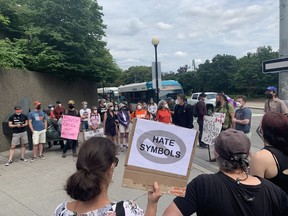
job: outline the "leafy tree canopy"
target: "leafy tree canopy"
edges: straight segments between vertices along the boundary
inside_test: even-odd
[[[11,43],[19,49],[15,51],[20,55],[25,68],[35,71],[49,73],[67,79],[74,79],[78,78],[91,79],[99,81],[105,79],[113,80],[117,78],[121,71],[106,47],[106,43],[102,40],[105,35],[105,26],[102,19],[102,7],[94,0],[28,0],[14,0],[8,1],[4,0],[0,0],[0,29],[2,33],[1,38],[9,38]],[[16,68],[18,64],[9,64]]]

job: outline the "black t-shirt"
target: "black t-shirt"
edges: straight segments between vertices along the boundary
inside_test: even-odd
[[[101,118],[101,122],[105,121],[104,120],[104,115],[107,111],[107,110],[106,106],[101,106],[100,104],[98,108],[97,109],[98,114],[99,113]]]
[[[11,121],[13,125],[24,124],[25,124],[28,119],[28,117],[26,115],[22,114],[18,115],[14,114],[10,116],[8,120],[10,123]],[[17,128],[13,128],[12,127],[13,133],[21,133],[25,131],[26,131],[26,127],[19,127],[21,128],[15,127]]]
[[[189,104],[185,104],[181,106],[182,105],[177,104],[175,107],[174,111],[174,115],[173,122],[175,125],[187,128],[193,128],[193,115],[192,106]]]
[[[230,216],[255,216],[288,216],[288,197],[286,193],[277,186],[265,179],[259,178],[261,184],[255,186],[239,184],[234,180],[221,172],[216,173],[218,174],[206,174],[200,175],[194,179],[188,184],[185,197],[178,197],[174,199],[174,202],[184,216],[192,215],[193,213],[197,212],[197,216],[209,216],[213,215]]]

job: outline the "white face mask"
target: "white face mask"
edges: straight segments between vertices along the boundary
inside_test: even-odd
[[[236,102],[236,107],[239,108],[241,107],[241,103],[240,102]]]
[[[97,110],[92,111],[96,114],[97,114]]]
[[[137,107],[138,110],[142,109],[142,107],[143,106],[139,105]]]
[[[57,105],[60,107],[63,105],[61,103]]]
[[[113,111],[114,109],[114,107],[111,107],[110,110]]]
[[[118,111],[118,107],[115,107],[115,111]]]
[[[53,111],[54,111],[54,107],[51,107],[50,110]]]
[[[177,98],[175,102],[177,104],[179,104],[179,102]]]
[[[166,108],[169,108],[168,104],[166,104],[162,107]]]
[[[83,108],[87,108],[87,104],[85,104],[84,103]]]

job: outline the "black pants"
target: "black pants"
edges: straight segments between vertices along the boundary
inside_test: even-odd
[[[203,118],[202,121],[198,119],[197,124],[198,122],[199,128],[199,138],[198,136],[199,140],[199,144],[200,146],[206,144],[201,141],[203,132]]]
[[[71,150],[72,148],[73,153],[76,153],[76,150],[78,142],[77,140],[67,140],[66,144],[65,144],[63,149],[63,153],[66,153],[69,145],[71,145]]]

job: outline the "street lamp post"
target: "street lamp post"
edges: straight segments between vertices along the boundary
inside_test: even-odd
[[[155,52],[155,71],[156,75],[155,73],[156,77],[156,102],[158,105],[159,99],[159,90],[158,75],[158,68],[157,53],[157,47],[160,41],[159,40],[157,37],[153,37],[151,43],[152,41],[153,46],[154,44]]]

